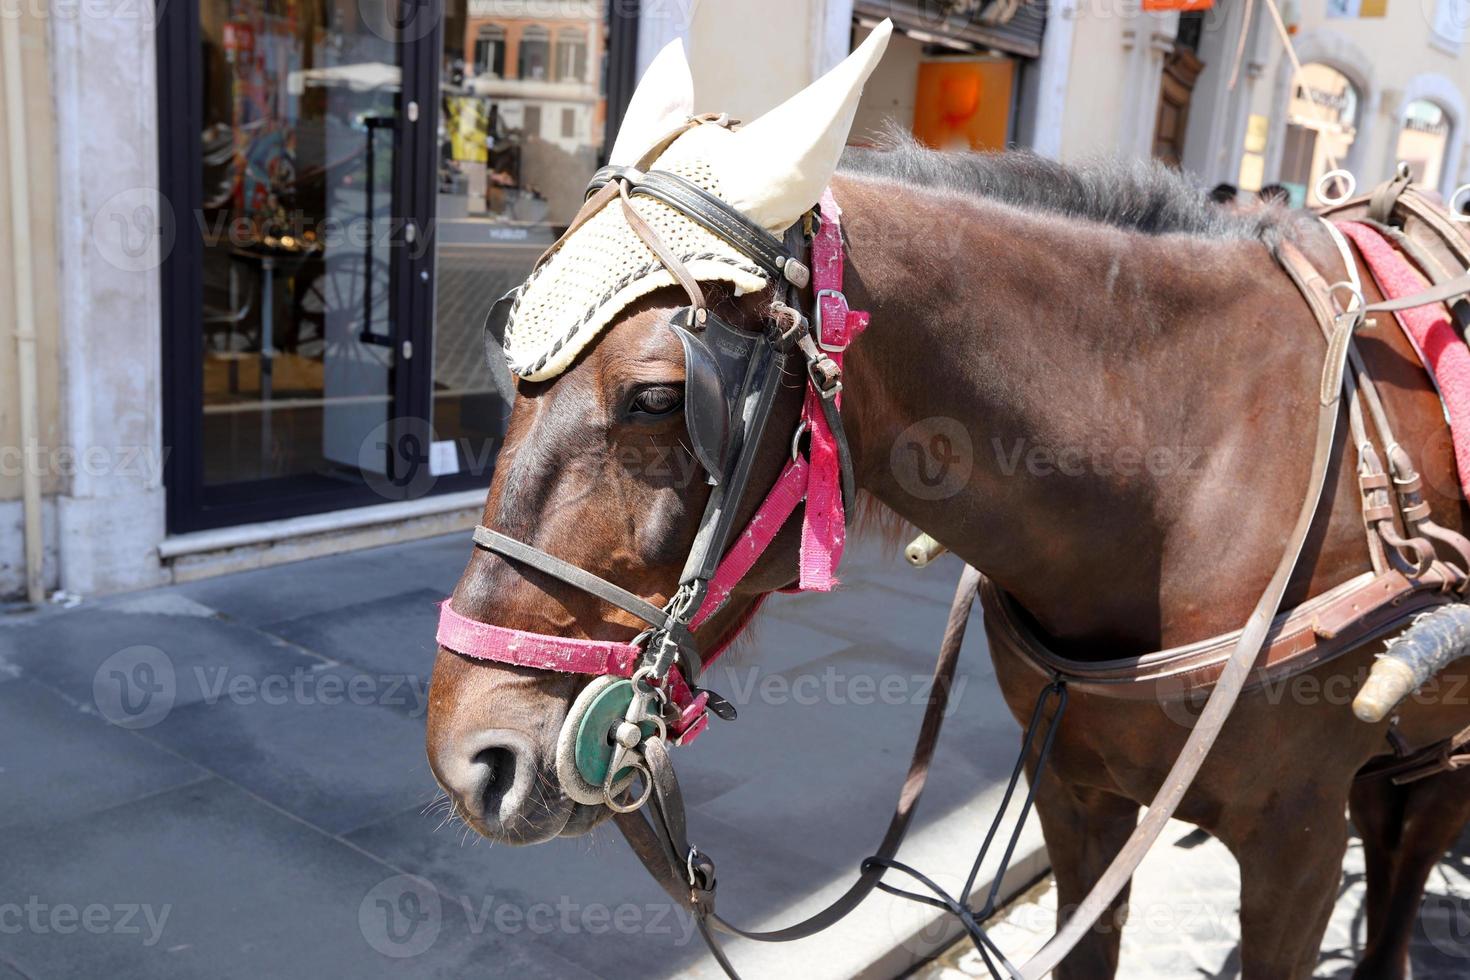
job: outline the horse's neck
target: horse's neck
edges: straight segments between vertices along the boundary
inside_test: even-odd
[[[842,193],[856,283],[850,297],[872,309],[872,325],[851,355],[844,413],[850,415],[861,484],[898,514],[933,535],[1013,594],[1049,634],[1080,655],[1150,649],[1235,627],[1273,564],[1305,470],[1279,464],[1311,439],[1312,376],[1322,352],[1317,344],[1295,344],[1266,357],[1273,332],[1314,329],[1299,298],[1260,243],[1147,236],[1019,213],[1001,206],[854,181]],[[1261,446],[1277,450],[1275,473]],[[1221,580],[1241,587],[1222,596]]]

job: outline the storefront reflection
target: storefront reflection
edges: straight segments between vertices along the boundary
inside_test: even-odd
[[[461,448],[491,445],[502,432],[506,410],[483,363],[480,327],[493,300],[525,276],[534,261],[574,216],[603,146],[606,123],[604,3],[569,0],[552,5],[516,0],[448,0],[441,65],[441,118],[436,237],[438,242],[433,425],[438,439],[456,441]]]
[[[284,5],[265,0],[204,0],[200,7],[205,83],[203,95],[203,204],[199,228],[203,238],[203,481],[208,487],[242,487],[303,477],[330,482],[358,480],[364,436],[391,415],[394,358],[388,296],[394,143],[400,86],[397,47],[364,22],[372,2],[330,0]]]

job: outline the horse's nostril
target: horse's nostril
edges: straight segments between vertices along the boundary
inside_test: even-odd
[[[454,812],[471,827],[489,839],[514,844],[531,844],[549,840],[565,831],[574,811],[573,802],[560,794],[548,762],[555,752],[527,733],[508,728],[477,729],[431,742],[428,755],[435,778],[453,800]],[[579,826],[574,832],[586,832]]]
[[[483,749],[474,758],[475,768],[484,770],[480,803],[483,813],[492,819],[500,814],[503,804],[515,789],[517,772],[517,760],[515,751],[510,747],[499,745]]]
[[[448,743],[442,753],[431,755],[431,763],[440,782],[457,800],[463,813],[488,828],[498,828],[516,823],[526,816],[523,812],[535,787],[538,755],[535,745],[524,733],[508,729],[475,731],[456,743]]]

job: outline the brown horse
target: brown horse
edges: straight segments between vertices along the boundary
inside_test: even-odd
[[[1291,238],[1330,282],[1344,277],[1336,247],[1315,222],[1274,210],[1244,217],[1215,210],[1185,181],[1157,169],[1068,169],[1023,155],[945,155],[901,145],[851,154],[830,185],[845,214],[851,306],[872,311],[872,325],[847,354],[844,412],[858,483],[874,507],[932,534],[1012,596],[1054,648],[1080,660],[1107,660],[1178,645],[1238,628],[1266,584],[1296,512],[1311,460],[1323,340],[1300,294],[1271,257],[1270,242]],[[663,604],[672,594],[709,490],[684,445],[682,349],[665,325],[684,297],[668,287],[634,301],[556,377],[521,383],[481,522]],[[1242,974],[1269,980],[1310,977],[1339,881],[1354,774],[1386,750],[1385,725],[1364,725],[1332,690],[1353,692],[1375,648],[1365,647],[1285,684],[1244,694],[1178,814],[1224,841],[1241,863]],[[432,768],[462,817],[485,837],[522,844],[589,831],[609,810],[572,801],[559,788],[555,763],[557,734],[585,677],[475,661],[441,648],[434,670],[427,745]],[[1121,846],[1189,734],[1175,710],[1076,693],[1047,766],[1037,779],[1037,806],[1066,914]],[[1360,976],[1404,976],[1406,940],[1425,875],[1467,815],[1455,775],[1419,784],[1420,807],[1391,785],[1361,784],[1354,799],[1369,853],[1370,960]],[[619,609],[485,550],[475,550],[451,600],[460,615],[518,630],[627,641],[641,625]],[[1399,436],[1423,472],[1435,520],[1455,530],[1469,525],[1436,395],[1401,332],[1385,317],[1359,341]],[[1363,571],[1368,563],[1356,477],[1340,452],[1317,523],[1285,601],[1288,608]],[[794,520],[699,638],[706,648],[736,629],[758,595],[794,583],[798,542]],[[1398,732],[1412,747],[1432,744],[1470,722],[1462,699],[1416,697],[1399,711]],[[1062,978],[1111,977],[1117,965],[1118,929],[1094,930],[1056,972]],[[996,645],[996,674],[1014,714],[1024,723],[1046,679]],[[758,330],[771,297],[714,295],[711,307],[731,324]],[[752,487],[770,486],[790,451],[784,436],[763,443]],[[805,381],[794,375],[775,408],[770,432],[793,431]],[[1439,828],[1417,839],[1400,831],[1408,811]],[[760,497],[742,500],[742,523]]]

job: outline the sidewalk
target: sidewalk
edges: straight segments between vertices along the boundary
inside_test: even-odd
[[[0,619],[0,978],[127,977],[576,977],[719,976],[686,916],[673,909],[612,830],[526,849],[495,847],[444,821],[421,741],[437,602],[453,586],[467,558],[468,539],[458,534]],[[741,715],[675,756],[691,807],[692,838],[720,864],[721,912],[739,922],[780,926],[845,887],[886,826],[919,722],[928,679],[959,565],[949,557],[918,573],[870,546],[854,545],[837,595],[776,596],[758,622],[754,642],[711,671],[710,685],[738,705]],[[904,858],[951,887],[964,874],[1013,761],[1020,735],[995,689],[977,612],[972,622],[951,714]],[[879,894],[848,921],[820,937],[781,947],[729,946],[747,976],[895,976],[947,945],[956,932],[935,913]],[[1012,887],[1044,870],[1034,826],[1019,851]]]
[[[1135,874],[1128,920],[1123,932],[1118,977],[1128,980],[1178,980],[1185,977],[1226,979],[1240,976],[1239,870],[1232,856],[1222,844],[1188,824],[1173,821]],[[1468,833],[1430,876],[1411,949],[1413,980],[1461,980],[1470,975],[1470,837]],[[1364,863],[1361,842],[1353,836],[1346,853],[1340,892],[1321,950],[1315,976],[1321,980],[1350,980],[1366,940]],[[1050,875],[996,915],[988,934],[1017,965],[1053,935],[1058,897]],[[967,938],[915,974],[912,980],[967,980],[991,976]]]

